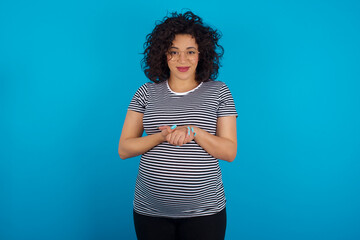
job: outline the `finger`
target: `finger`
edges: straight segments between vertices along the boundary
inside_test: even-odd
[[[170,128],[172,127],[165,125],[167,126],[162,126],[158,128],[163,132],[163,136],[164,134],[165,136],[173,132],[175,130]]]
[[[160,129],[158,130],[164,131],[162,130],[167,130],[167,132],[172,132],[173,131],[168,125],[164,125],[164,126],[157,127]]]
[[[190,142],[192,140],[191,135],[186,135],[186,136],[184,140],[184,144]]]
[[[168,134],[168,133],[167,129],[163,129],[165,130],[161,130],[161,132],[163,136],[167,136]]]
[[[171,144],[170,141],[171,141],[172,133],[168,134],[166,137],[166,141]]]
[[[175,137],[174,133],[169,134],[167,135],[168,139],[168,143],[172,145],[176,145],[174,142]]]
[[[173,133],[170,139],[170,143],[173,145],[177,145],[176,144],[175,140],[177,139],[177,135],[174,133]]]
[[[181,136],[177,131],[177,134],[174,134],[173,143],[175,145],[179,145],[180,141],[179,140]]]
[[[195,139],[193,138],[197,135],[196,134],[193,127],[191,127],[191,131],[192,139]]]
[[[168,129],[165,127],[158,127],[161,132],[161,134],[165,137],[169,134]]]
[[[190,127],[187,127],[188,129],[187,135],[185,140],[187,143],[193,140],[194,136],[193,128],[192,127],[190,131]]]
[[[178,144],[181,145],[185,144],[186,142],[185,138],[186,139],[188,135],[186,132],[182,131],[179,136],[180,136],[178,140]]]
[[[186,143],[185,140],[186,136],[182,136],[184,135],[180,136],[178,144],[179,145],[181,146]]]
[[[190,135],[189,129],[184,137],[183,141],[184,143],[183,144],[187,143],[188,141],[189,143],[190,137],[189,133]]]
[[[157,127],[161,130],[162,130],[166,129],[168,133],[170,133],[174,131],[174,130],[177,126],[176,125],[172,125],[171,127],[167,125],[162,125],[164,126]]]

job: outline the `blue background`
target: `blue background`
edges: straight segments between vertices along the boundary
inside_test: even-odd
[[[169,12],[189,8],[207,23],[223,32],[221,43],[226,48],[218,80],[226,82],[233,93],[238,113],[238,155],[233,163],[222,162],[223,178],[228,201],[228,218],[227,239],[261,240],[318,239],[360,239],[360,16],[360,5],[358,1],[322,1],[318,0],[280,1],[220,1],[211,0],[170,2],[166,1],[69,1],[0,1],[0,124],[1,137],[0,166],[0,239],[9,240],[32,239],[135,239],[132,217],[132,199],[139,158],[121,160],[117,153],[117,147],[128,104],[137,88],[147,81],[140,67],[145,36],[153,29],[156,20],[160,20]]]

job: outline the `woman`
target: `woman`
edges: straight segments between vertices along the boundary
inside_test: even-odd
[[[144,53],[143,66],[146,75],[152,82],[145,83],[135,93],[130,103],[121,135],[118,150],[120,157],[124,159],[142,155],[135,189],[134,206],[134,223],[138,239],[169,240],[173,239],[200,240],[224,239],[226,226],[225,198],[218,158],[230,162],[234,160],[237,151],[236,120],[237,114],[232,96],[226,84],[215,80],[218,74],[219,61],[223,54],[223,49],[218,43],[220,35],[217,31],[203,24],[202,19],[190,12],[179,14],[175,12],[156,25],[152,33],[148,35]],[[144,130],[148,136],[142,136]]]

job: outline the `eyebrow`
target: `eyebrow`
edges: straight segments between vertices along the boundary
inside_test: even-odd
[[[197,50],[197,48],[193,47],[188,47],[185,49],[189,49],[193,48]],[[171,46],[173,47],[169,47],[171,48],[180,49],[177,47]]]

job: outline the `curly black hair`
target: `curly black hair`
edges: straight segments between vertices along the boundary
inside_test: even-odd
[[[166,54],[171,46],[176,34],[189,34],[194,37],[198,45],[200,54],[195,76],[195,80],[200,83],[217,79],[219,67],[221,66],[220,61],[224,52],[223,47],[217,43],[221,37],[221,33],[204,24],[201,18],[190,11],[188,11],[183,14],[174,12],[167,16],[161,21],[157,23],[152,33],[148,34],[146,38],[147,41],[144,44],[144,57],[141,62],[144,73],[152,82],[159,83],[165,81],[170,77],[170,71],[167,62]]]

